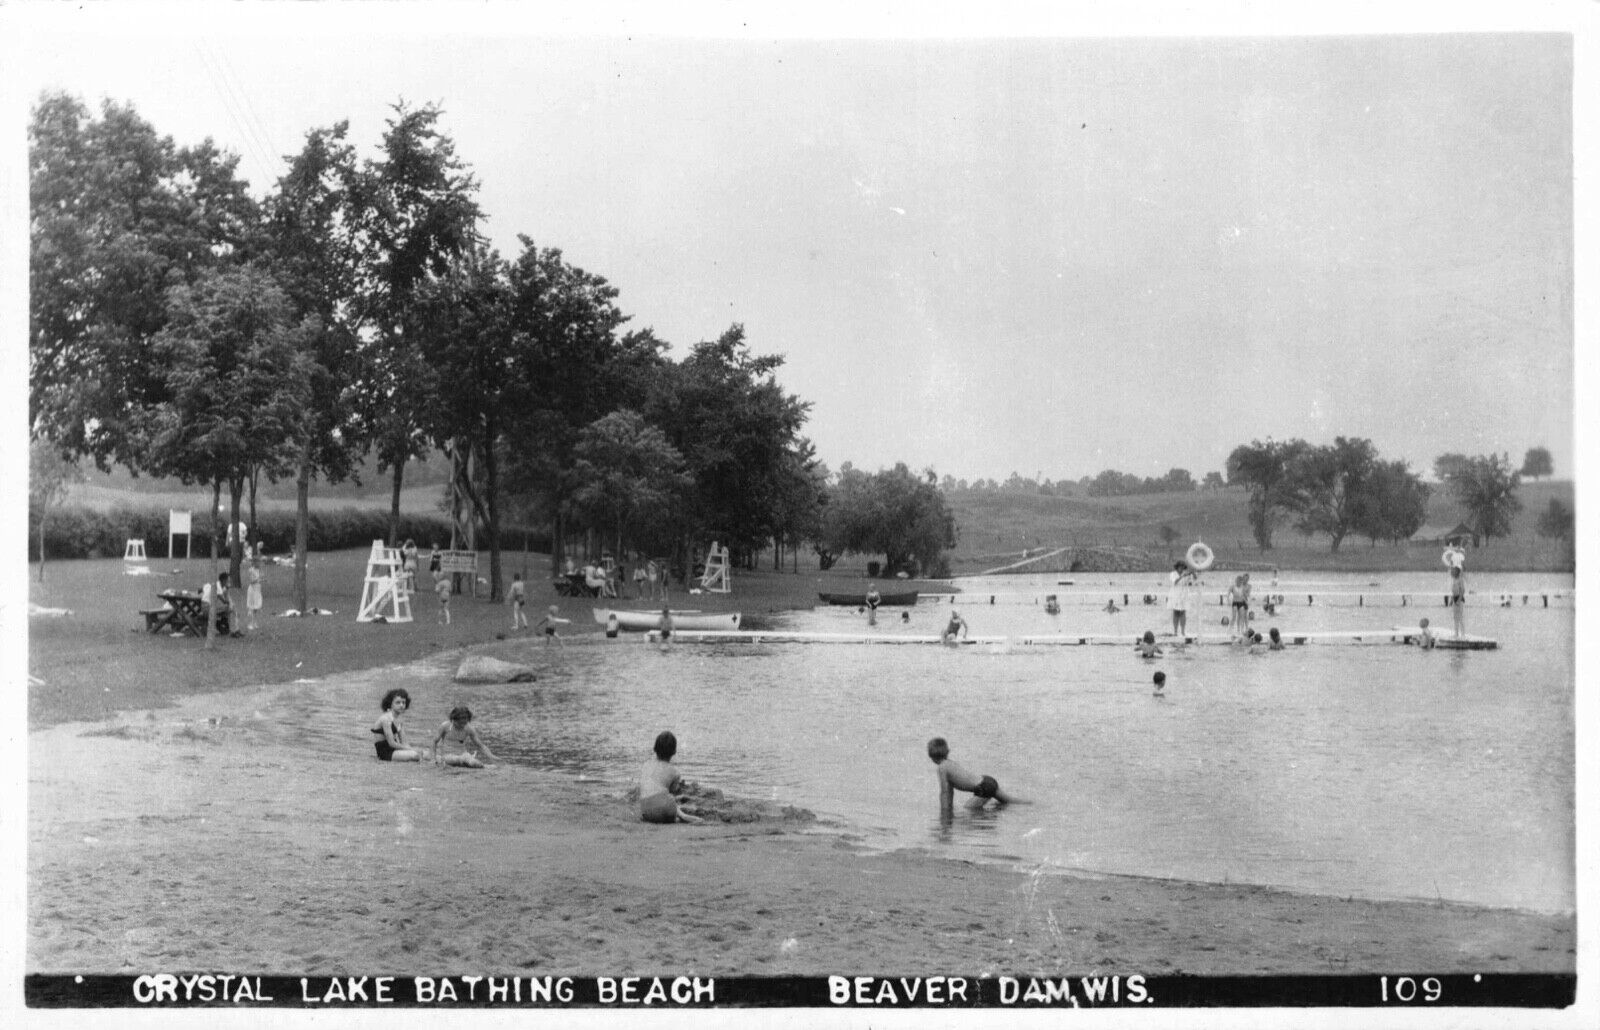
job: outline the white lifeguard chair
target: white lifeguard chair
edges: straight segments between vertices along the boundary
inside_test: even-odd
[[[147,561],[145,546],[145,541],[141,539],[129,538],[126,542],[125,548],[124,561],[141,563]]]
[[[701,588],[710,592],[727,593],[731,592],[731,573],[728,548],[713,541],[710,548],[701,580]]]
[[[400,550],[386,546],[382,540],[374,540],[369,558],[360,606],[357,617],[357,622],[371,622],[381,617],[388,622],[412,622],[411,593],[405,583],[403,561]]]

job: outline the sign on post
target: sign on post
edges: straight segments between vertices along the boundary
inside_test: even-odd
[[[186,559],[192,557],[191,511],[169,510],[169,543],[168,556],[173,558],[173,540],[178,534],[186,537]]]
[[[478,553],[474,550],[447,550],[440,552],[440,573],[447,575],[465,575],[469,578],[472,596],[476,597],[477,583],[477,563]]]

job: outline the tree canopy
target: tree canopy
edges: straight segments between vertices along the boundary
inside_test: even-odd
[[[1447,454],[1436,459],[1435,466],[1437,472],[1457,501],[1469,512],[1476,543],[1498,536],[1506,536],[1515,517],[1522,507],[1520,499],[1516,496],[1521,474],[1512,470],[1508,454],[1469,457]]]
[[[905,570],[908,574],[943,575],[942,552],[956,545],[955,521],[931,472],[921,478],[911,473],[907,466],[900,462],[891,469],[871,474],[847,466],[842,468],[823,513],[822,547],[835,554],[884,554],[886,576]]]

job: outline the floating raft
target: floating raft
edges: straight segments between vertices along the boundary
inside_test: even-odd
[[[771,643],[937,645],[944,643],[942,636],[926,634],[888,634],[782,631],[685,631],[673,632],[672,641],[691,643]],[[1013,636],[990,635],[965,637],[954,641],[960,645],[1085,646],[1118,646],[1132,649],[1140,640],[1139,636],[1098,633],[1057,633]],[[1326,642],[1332,643],[1413,644],[1422,631],[1418,626],[1348,631],[1279,632],[1285,645],[1301,645]],[[1485,650],[1498,648],[1497,641],[1489,638],[1435,633],[1436,647],[1443,649]],[[1233,641],[1221,635],[1204,638],[1189,634],[1180,643],[1198,643],[1216,647],[1231,647]],[[1157,645],[1176,646],[1181,641],[1167,633],[1158,637]],[[655,642],[659,635],[652,630],[648,638]]]

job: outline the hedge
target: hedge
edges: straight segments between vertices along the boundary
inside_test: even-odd
[[[49,560],[122,557],[128,539],[144,539],[147,558],[168,558],[168,510],[117,505],[105,512],[73,505],[51,510],[46,526],[45,545]],[[332,551],[369,546],[373,540],[388,538],[389,512],[380,509],[347,507],[334,510],[311,510],[308,521],[308,548],[312,551]],[[255,534],[267,554],[291,554],[295,537],[295,514],[289,511],[275,510],[259,513]],[[413,539],[424,552],[435,542],[447,547],[450,536],[450,521],[439,515],[402,514],[399,520],[399,540]],[[531,549],[548,552],[550,533],[518,526],[501,529],[502,548],[520,550],[525,536]],[[190,553],[197,558],[210,555],[209,520],[196,519]],[[38,561],[39,539],[37,513],[29,512],[28,561]],[[185,552],[181,536],[174,541],[179,557]],[[218,525],[225,530],[225,518]]]

